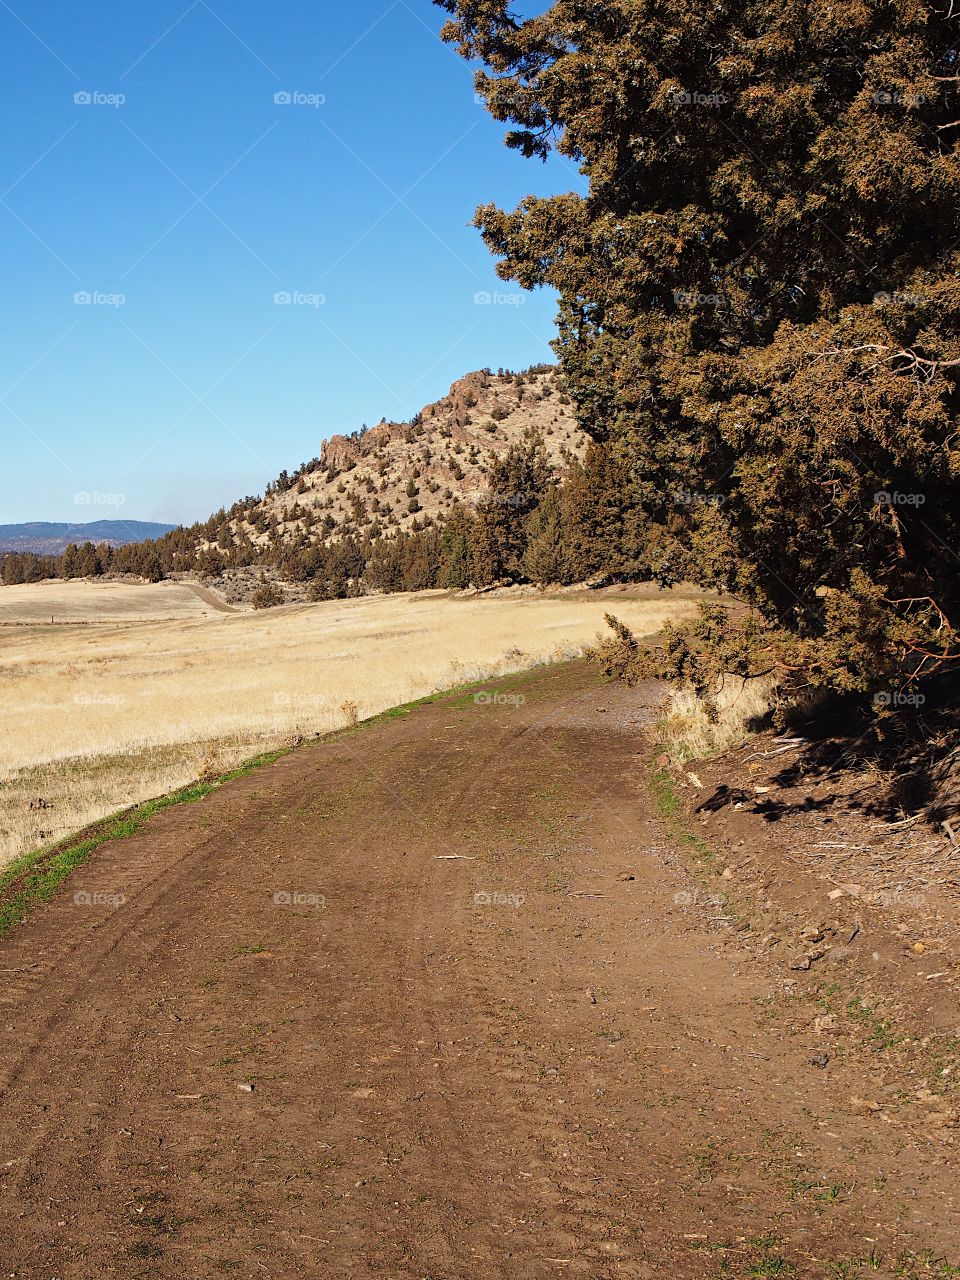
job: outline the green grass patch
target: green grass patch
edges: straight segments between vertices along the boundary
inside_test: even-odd
[[[154,815],[172,806],[199,801],[226,783],[242,778],[298,749],[287,747],[261,753],[221,774],[109,816],[81,832],[23,855],[0,872],[0,938],[25,919],[33,908],[52,899],[62,884],[73,872],[87,863],[96,850],[106,843],[127,838],[138,833]],[[463,705],[470,705],[474,692],[493,686],[511,688],[535,677],[546,664],[489,680],[473,681],[402,704],[360,722],[300,745],[304,747],[334,740],[411,714],[416,708],[431,704],[458,705],[456,699],[468,699]]]
[[[175,805],[200,801],[225,783],[241,778],[287,754],[288,749],[263,753],[206,782],[196,783],[105,818],[77,837],[70,837],[51,847],[42,847],[18,858],[0,874],[0,938],[22,921],[36,905],[51,900],[65,879],[73,872],[87,863],[95,851],[107,842],[125,839],[138,833],[155,814]]]
[[[846,1008],[847,1015],[864,1030],[873,1044],[874,1052],[881,1052],[903,1042],[905,1037],[894,1033],[890,1022],[878,1016],[875,1010],[864,1004],[857,996],[848,1001]]]
[[[653,764],[649,781],[649,788],[658,812],[674,842],[697,859],[708,870],[714,870],[717,856],[710,844],[688,826],[682,801],[677,792],[674,776],[669,769]],[[662,755],[662,747],[657,747],[656,759]]]
[[[473,706],[490,705],[475,702],[475,694],[481,692],[508,692],[532,680],[543,672],[544,666],[562,666],[566,663],[540,663],[535,666],[496,677],[466,682],[393,707],[324,736],[323,741],[350,736],[376,725],[407,717],[417,708],[430,705],[441,705],[449,709],[465,710]]]
[[[748,1271],[747,1275],[754,1278],[783,1277],[792,1277],[796,1275],[796,1267],[781,1255],[762,1259],[751,1266]]]

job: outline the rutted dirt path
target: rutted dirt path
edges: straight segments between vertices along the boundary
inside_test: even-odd
[[[235,613],[239,611],[236,607],[228,603],[219,595],[210,589],[189,580],[184,580],[180,585],[184,586],[198,598],[218,612],[227,613]]]
[[[870,1082],[849,1064],[811,1065],[815,1044],[780,976],[763,970],[711,904],[688,906],[696,886],[684,858],[671,848],[644,795],[645,713],[638,693],[600,685],[579,663],[498,684],[514,701],[449,698],[352,735],[301,750],[195,803],[166,811],[135,838],[105,847],[0,947],[4,986],[0,1056],[0,1234],[4,1275],[34,1280],[151,1277],[376,1277],[383,1280],[538,1280],[542,1277],[856,1276],[830,1267],[871,1256],[885,1275],[904,1252],[960,1255],[954,1148],[851,1110],[851,1095],[869,1096]]]

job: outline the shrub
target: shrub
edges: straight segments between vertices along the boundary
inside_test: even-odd
[[[259,610],[275,607],[283,604],[285,598],[282,591],[273,583],[262,580],[251,596],[251,602],[254,609]]]

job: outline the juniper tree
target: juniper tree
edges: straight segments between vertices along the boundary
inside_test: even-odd
[[[560,0],[536,18],[516,18],[503,0],[436,0],[451,16],[443,37],[482,65],[475,84],[496,119],[510,123],[506,143],[529,158],[555,151],[581,168],[586,190],[524,200],[513,212],[483,205],[476,221],[505,279],[559,291],[557,352],[579,421],[628,473],[626,502],[645,512],[660,580],[684,576],[738,595],[751,606],[750,646],[727,645],[750,671],[768,666],[841,688],[869,689],[886,679],[910,679],[958,657],[960,442],[956,429],[960,375],[960,57],[960,7],[951,0],[889,0],[659,4],[649,0]]]
[[[631,476],[622,459],[612,450],[593,441],[588,448],[582,463],[574,460],[569,468],[561,498],[564,550],[566,573],[571,581],[580,581],[598,575],[619,578],[644,577],[649,571],[645,521],[632,496]]]
[[[518,445],[511,445],[507,453],[494,459],[488,475],[488,495],[479,503],[473,537],[474,559],[474,579],[477,585],[487,585],[501,578],[517,579],[523,575],[523,563],[526,546],[526,527],[528,519],[540,502],[552,479],[552,470],[541,438],[535,435]]]
[[[558,486],[551,486],[529,518],[525,532],[526,547],[523,558],[523,574],[537,584],[543,585],[561,582],[566,579],[566,572],[560,492]]]
[[[438,572],[436,586],[447,589],[464,589],[471,583],[471,536],[475,517],[460,503],[455,503],[446,519],[440,539]]]

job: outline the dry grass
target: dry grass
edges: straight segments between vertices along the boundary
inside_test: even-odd
[[[722,752],[740,743],[749,735],[751,722],[757,721],[770,710],[775,681],[771,678],[746,681],[735,679],[728,680],[715,699],[719,716],[716,722],[711,722],[694,694],[683,690],[673,691],[660,727],[661,740],[672,757],[680,763]]]
[[[98,624],[0,626],[0,863],[115,810],[191,782],[205,769],[228,767],[253,753],[301,736],[326,732],[451,685],[576,654],[595,639],[611,602],[599,593],[463,598],[435,592],[293,606],[257,613],[213,614],[191,595],[176,620],[113,623],[105,620],[124,604],[120,592],[137,591],[137,618],[170,609],[178,588],[79,583],[2,590],[6,618],[17,610],[17,592],[28,594],[33,616],[43,616],[43,590],[62,608],[64,587],[72,588],[71,605]],[[655,633],[666,619],[692,613],[694,593],[638,591],[617,596],[616,611],[640,636]],[[30,802],[43,799],[49,807],[30,809]]]
[[[200,599],[188,586],[173,582],[151,585],[118,581],[94,583],[83,580],[19,585],[0,589],[0,624],[13,623],[83,623],[128,622],[213,616],[216,611]]]

